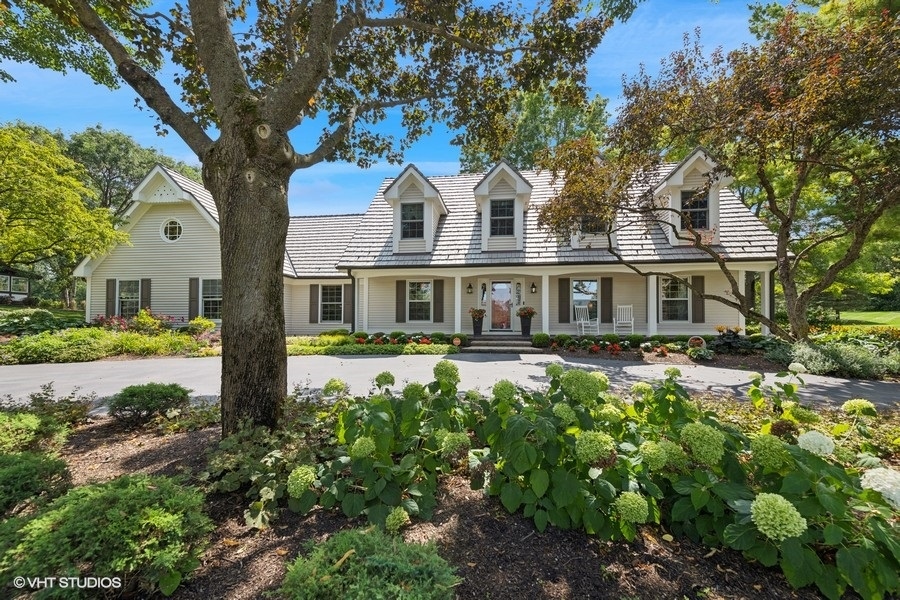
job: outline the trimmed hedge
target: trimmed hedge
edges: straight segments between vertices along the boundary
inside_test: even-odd
[[[336,356],[341,355],[435,355],[454,354],[460,352],[454,345],[444,344],[351,344],[336,346],[315,346],[293,345],[287,347],[287,353],[291,356],[330,355]]]

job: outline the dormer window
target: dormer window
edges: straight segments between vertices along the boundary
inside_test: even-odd
[[[401,239],[423,239],[425,234],[424,217],[424,203],[405,203],[401,205]]]
[[[491,236],[511,236],[515,235],[515,202],[511,199],[504,199],[502,200],[491,200],[491,209],[490,226]]]
[[[584,235],[604,235],[610,232],[611,228],[611,223],[607,220],[601,219],[600,217],[593,215],[581,217],[579,231]]]
[[[688,191],[681,191],[682,229],[706,230],[709,229],[709,196],[706,192]]]

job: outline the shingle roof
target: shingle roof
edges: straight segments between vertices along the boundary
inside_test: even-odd
[[[615,263],[619,260],[605,249],[572,249],[568,244],[560,245],[555,238],[537,227],[538,209],[558,193],[562,183],[551,184],[551,176],[548,172],[521,171],[521,176],[532,185],[531,205],[524,218],[525,237],[522,251],[481,251],[482,216],[477,212],[473,190],[483,178],[483,174],[429,177],[429,181],[438,189],[449,211],[438,223],[432,253],[393,253],[393,210],[383,199],[382,193],[394,179],[385,179],[338,263],[339,268],[423,267],[509,265],[538,265],[592,263]],[[720,191],[720,244],[713,248],[730,260],[772,259],[775,255],[776,238],[728,189]],[[687,246],[672,246],[659,223],[637,221],[623,226],[617,233],[618,249],[624,260],[637,263],[659,262],[710,261],[709,256],[701,250]],[[676,168],[674,164],[664,166],[661,170],[667,173]]]
[[[218,223],[218,215],[216,206],[213,198],[210,192],[201,184],[187,177],[176,171],[166,167],[163,165],[159,165],[175,182],[183,190],[191,194],[197,201],[210,215]]]
[[[352,234],[356,231],[362,218],[361,214],[346,214],[342,215],[310,216],[291,217],[287,237],[287,252],[291,263],[285,266],[285,272],[290,265],[293,269],[292,277],[303,278],[348,277],[346,273],[337,270],[335,266]]]

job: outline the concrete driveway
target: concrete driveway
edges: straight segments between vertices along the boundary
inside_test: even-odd
[[[110,396],[129,385],[151,382],[179,383],[191,389],[196,396],[217,396],[220,389],[221,359],[215,358],[161,358],[101,361],[82,363],[0,366],[0,395],[21,399],[39,390],[41,384],[52,382],[57,394],[67,394],[77,387],[80,394],[95,393],[100,397]],[[546,385],[545,367],[553,361],[570,368],[575,367],[606,372],[613,386],[626,387],[637,381],[662,379],[667,365],[548,355],[490,354],[458,354],[447,357],[459,366],[461,378],[460,388],[486,390],[502,379],[508,379],[525,388],[538,389]],[[395,375],[399,387],[404,381],[431,382],[433,366],[444,356],[310,356],[288,358],[288,382],[291,389],[296,385],[320,389],[330,378],[337,377],[347,382],[353,394],[366,394],[372,387],[372,381],[379,372],[390,371]],[[900,408],[900,383],[854,380],[804,375],[805,384],[799,392],[805,403],[816,406],[837,407],[849,398],[865,398],[884,408]],[[725,393],[744,399],[748,385],[748,372],[700,365],[679,365],[682,385],[691,390]],[[766,381],[774,381],[774,374],[766,374]]]

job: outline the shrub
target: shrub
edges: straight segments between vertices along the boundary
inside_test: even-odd
[[[460,342],[459,346],[464,347],[469,346],[469,342],[468,335],[464,333],[453,333],[449,338],[450,343],[452,344],[455,338],[459,338]]]
[[[215,322],[202,316],[198,316],[191,320],[185,328],[184,328],[187,333],[195,336],[210,333],[215,330],[216,326]]]
[[[368,333],[360,331],[355,332],[351,333],[351,337],[355,339],[367,339],[368,337]]]
[[[41,426],[41,419],[36,415],[25,412],[0,412],[0,453],[14,453],[32,448],[38,439]]]
[[[693,360],[711,360],[714,356],[714,352],[708,348],[698,347],[690,347],[685,350],[686,355]]]
[[[49,311],[42,309],[25,309],[0,313],[0,334],[26,335],[58,330],[69,326],[70,320],[58,319]]]
[[[279,590],[280,596],[293,600],[368,600],[376,590],[379,597],[424,600],[451,600],[454,596],[453,588],[459,581],[450,565],[438,555],[434,544],[422,545],[404,542],[401,538],[389,536],[378,530],[355,530],[336,533],[324,543],[310,541],[308,545],[309,557],[300,557],[288,568],[283,585]]]
[[[431,342],[436,343],[445,343],[447,340],[447,335],[441,332],[435,332],[430,335]]]
[[[340,328],[338,329],[334,329],[321,332],[320,335],[349,335],[350,331],[345,328]]]
[[[39,416],[44,422],[44,429],[81,424],[87,417],[92,406],[97,399],[96,393],[92,393],[86,396],[76,396],[77,388],[69,395],[57,397],[52,382],[40,386],[41,391],[30,394],[28,411]]]
[[[184,408],[190,403],[189,390],[178,384],[148,383],[139,385],[128,386],[110,399],[108,403],[110,415],[114,418],[132,426],[144,424],[157,414],[165,414],[168,410]]]
[[[109,482],[84,486],[73,489],[30,517],[10,519],[0,525],[0,579],[7,581],[22,573],[39,573],[44,577],[77,576],[122,577],[122,587],[133,595],[148,596],[158,590],[169,596],[178,587],[183,577],[199,566],[199,557],[206,543],[205,537],[212,528],[210,520],[202,513],[203,495],[194,488],[181,486],[169,478],[135,475],[121,477]]]
[[[0,454],[0,513],[6,513],[25,501],[32,501],[41,496],[41,500],[48,500],[57,497],[66,491],[70,484],[70,476],[65,461],[37,453],[23,452],[14,454]]]
[[[620,335],[613,333],[610,333],[602,335],[602,340],[610,344],[616,343],[620,343]]]
[[[538,348],[545,348],[549,347],[550,343],[550,338],[549,334],[543,333],[537,333],[532,335],[532,346]]]
[[[150,335],[154,335],[170,328],[173,322],[173,318],[165,315],[156,314],[152,313],[150,309],[145,308],[140,310],[137,314],[128,321],[128,329],[135,332]]]
[[[638,348],[644,341],[646,337],[642,334],[629,334],[625,338],[631,348]]]

